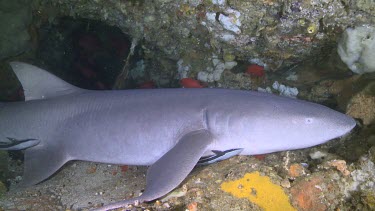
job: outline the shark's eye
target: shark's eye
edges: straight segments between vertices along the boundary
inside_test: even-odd
[[[306,118],[305,121],[306,124],[312,124],[313,122],[313,118]]]

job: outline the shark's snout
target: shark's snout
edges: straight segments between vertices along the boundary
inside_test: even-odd
[[[356,127],[357,123],[355,119],[347,115],[346,114],[346,119],[347,117],[346,123],[344,127],[346,128],[347,132],[345,134],[350,132],[352,129]]]
[[[330,125],[332,125],[332,128],[330,129],[336,130],[337,136],[338,138],[347,134],[356,126],[356,122],[355,119],[348,115],[337,112],[335,115],[335,118],[332,118],[331,121]]]

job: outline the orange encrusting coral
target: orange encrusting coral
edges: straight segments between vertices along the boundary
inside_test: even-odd
[[[321,187],[324,186],[324,178],[319,175],[313,175],[307,179],[296,181],[294,185],[291,189],[291,193],[293,204],[298,206],[299,210],[304,211],[324,211],[329,208],[323,203],[320,201],[324,200],[324,195]]]
[[[305,174],[305,170],[302,164],[295,163],[291,165],[290,164],[288,175],[293,178],[296,178],[301,176]]]
[[[234,196],[240,198],[246,198],[257,205],[262,208],[266,211],[281,210],[286,211],[295,211],[296,209],[292,207],[287,196],[281,187],[277,185],[272,183],[269,177],[265,176],[261,176],[258,171],[252,173],[248,173],[242,178],[238,180],[225,182],[221,183],[221,189],[226,192],[230,193]]]

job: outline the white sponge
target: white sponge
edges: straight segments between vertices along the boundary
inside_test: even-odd
[[[375,27],[367,25],[354,28],[348,28],[343,34],[343,36],[339,42],[338,47],[338,52],[343,62],[354,72],[360,74],[368,72],[375,72]]]

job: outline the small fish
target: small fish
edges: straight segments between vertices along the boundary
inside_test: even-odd
[[[190,78],[184,78],[180,80],[180,84],[181,84],[183,88],[203,88],[204,86],[197,80]]]
[[[252,76],[257,77],[263,77],[265,74],[264,67],[254,64],[247,66],[247,68],[246,73]]]

